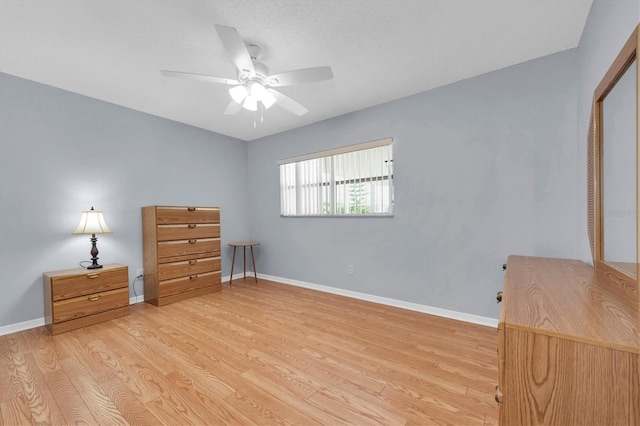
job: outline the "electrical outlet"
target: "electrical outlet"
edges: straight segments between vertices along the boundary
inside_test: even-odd
[[[142,269],[137,269],[137,273],[136,277],[143,276],[144,276],[144,270]]]
[[[347,274],[350,275],[354,275],[354,266],[350,264],[348,265],[347,266]]]

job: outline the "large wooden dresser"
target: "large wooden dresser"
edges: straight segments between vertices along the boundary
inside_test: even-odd
[[[598,272],[581,261],[517,256],[509,256],[502,298],[502,307],[498,330],[499,336],[499,383],[496,398],[500,403],[500,425],[506,425],[640,425],[640,319],[638,315],[637,285],[619,282],[606,273]]]
[[[145,301],[160,306],[188,298],[221,290],[220,225],[220,208],[213,207],[147,206],[142,208],[143,236],[144,290]]]

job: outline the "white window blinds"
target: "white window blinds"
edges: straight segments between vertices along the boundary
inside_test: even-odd
[[[280,161],[281,216],[312,216],[393,215],[393,170],[392,139],[389,138],[288,159]]]

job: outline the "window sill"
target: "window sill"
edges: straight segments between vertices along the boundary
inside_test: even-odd
[[[350,219],[357,218],[393,218],[393,214],[368,214],[364,215],[352,214],[347,215],[280,215],[281,218],[352,218]]]

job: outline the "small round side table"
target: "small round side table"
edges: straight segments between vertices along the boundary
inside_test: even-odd
[[[231,285],[233,278],[233,274],[235,259],[236,250],[239,246],[243,248],[243,257],[244,275],[244,279],[246,279],[246,248],[250,247],[252,261],[255,281],[257,284],[257,274],[254,257],[253,247],[261,244],[257,242],[233,242],[228,244],[229,246],[233,247],[233,253],[232,266],[229,284]]]

